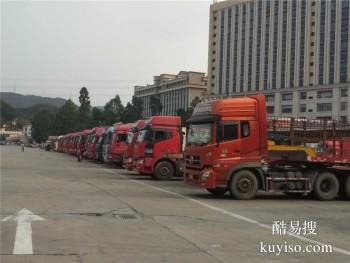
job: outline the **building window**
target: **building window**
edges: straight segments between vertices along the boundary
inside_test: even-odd
[[[335,72],[335,54],[336,26],[336,0],[331,0],[331,4],[330,29],[330,35],[329,42],[330,40],[329,47],[330,60],[329,63],[329,83],[332,84],[334,83]]]
[[[297,1],[292,1],[292,12],[291,16],[292,16],[291,34],[290,59],[290,63],[289,68],[290,66],[290,72],[289,87],[294,87],[294,81],[295,63],[295,59],[296,53],[295,55],[296,37],[296,17]]]
[[[282,33],[282,47],[281,66],[281,80],[280,87],[281,89],[285,88],[286,63],[286,59],[287,55],[286,56],[287,46],[287,28],[288,12],[287,14],[288,8],[288,1],[283,1],[283,14]]]
[[[299,112],[301,113],[305,113],[307,109],[306,106],[306,104],[300,104],[299,107]]]
[[[292,105],[282,105],[281,110],[282,113],[292,113]]]
[[[276,89],[276,81],[277,75],[276,77],[277,71],[277,56],[278,48],[277,48],[279,43],[278,42],[278,17],[279,11],[278,13],[279,5],[279,1],[275,1],[274,4],[274,11],[275,9],[274,16],[273,37],[273,52],[272,71],[272,89]]]
[[[293,99],[293,93],[286,93],[282,94],[282,101],[292,101]]]
[[[258,1],[258,17],[257,27],[256,52],[256,62],[255,60],[256,69],[255,78],[256,76],[255,86],[255,90],[259,90],[260,80],[260,64],[261,40],[261,32],[262,8],[262,1]]]
[[[348,0],[345,0],[340,3],[342,3],[341,19],[341,23],[340,44],[340,70],[339,68],[340,76],[340,82],[346,82],[348,77],[347,75],[348,73],[348,50],[349,46],[348,42],[349,36],[349,21],[350,11],[349,6],[350,4]]]
[[[327,112],[332,111],[332,103],[317,103],[317,112]]]
[[[340,105],[340,110],[343,111],[347,111],[348,107],[348,103],[346,102],[341,102]]]
[[[341,89],[341,97],[348,97],[348,89]]]
[[[249,49],[248,54],[249,52],[248,61],[248,80],[248,91],[251,91],[252,89],[252,75],[253,57],[253,35],[254,17],[254,2],[251,2],[249,5]]]
[[[233,82],[232,84],[233,92],[236,92],[237,90],[237,78],[236,80],[237,74],[237,70],[238,52],[238,28],[239,20],[238,22],[239,16],[239,6],[235,6],[234,11],[235,15],[234,16],[234,50],[233,63],[232,78]]]
[[[225,88],[226,94],[229,94],[230,70],[231,49],[231,25],[232,11],[230,7],[228,10],[228,28],[226,53],[226,65]]]
[[[304,71],[305,43],[305,38],[306,10],[306,0],[302,0],[301,3],[300,26],[299,45],[299,86],[304,86]]]
[[[240,72],[240,92],[243,92],[244,90],[244,70],[246,61],[245,60],[245,55],[246,37],[245,39],[246,31],[246,10],[247,5],[243,4],[242,18],[241,23],[241,48],[240,53],[241,51]]]
[[[324,91],[318,91],[317,94],[317,98],[321,98],[319,99],[326,98],[332,98],[332,90],[326,90]]]
[[[265,21],[266,19],[265,26],[265,35],[264,54],[265,58],[264,59],[264,81],[263,86],[264,84],[264,90],[267,90],[269,85],[268,81],[269,81],[268,77],[269,53],[269,41],[270,33],[269,35],[270,25],[270,14],[271,2],[269,1],[265,1],[266,6]]]
[[[320,14],[320,25],[319,44],[319,65],[318,70],[319,76],[318,80],[319,84],[323,84],[324,80],[324,64],[325,44],[325,21],[326,5],[326,1],[321,1]]]
[[[271,95],[273,94],[269,95],[265,95],[265,98],[266,102],[274,102],[275,98],[275,95]]]
[[[347,123],[347,116],[340,116],[340,121],[343,123]]]
[[[266,108],[267,114],[274,114],[274,111],[275,107],[273,106],[267,106]]]
[[[332,117],[330,116],[319,116],[321,117],[316,117],[317,120],[328,121],[332,120]]]
[[[307,99],[307,92],[300,92],[300,100],[304,100]]]

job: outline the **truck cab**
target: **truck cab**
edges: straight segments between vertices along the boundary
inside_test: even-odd
[[[262,181],[262,177],[259,172],[262,164],[262,160],[267,154],[267,135],[265,101],[264,96],[247,97],[217,100],[201,103],[196,106],[192,116],[187,122],[189,126],[185,150],[185,173],[184,180],[189,183],[196,184],[207,189],[210,193],[219,194],[226,192],[231,179],[231,175],[237,173],[243,168],[247,168],[256,177],[252,179],[250,174],[247,176],[242,176],[235,182],[243,193],[248,191],[252,184],[257,188],[258,184],[257,180]]]
[[[181,168],[182,154],[182,140],[181,121],[180,117],[174,116],[153,116],[147,121],[145,125],[138,134],[134,147],[134,160],[133,164],[135,170],[142,174],[149,174],[155,179],[169,179],[180,173]]]
[[[105,133],[103,136],[102,152],[100,155],[100,160],[107,163],[107,162],[111,161],[109,159],[110,145],[113,139],[113,136],[115,131],[117,127],[116,126],[112,126],[108,128],[107,128]]]
[[[134,147],[139,131],[143,128],[145,124],[145,120],[139,120],[132,125],[128,132],[126,141],[125,142],[126,146],[123,155],[123,168],[130,170],[134,169],[133,168],[133,162],[134,156],[133,158],[134,152]]]
[[[109,142],[109,150],[108,159],[109,161],[117,164],[118,165],[122,165],[123,158],[123,154],[126,147],[126,142],[128,134],[128,132],[132,124],[120,124],[114,131]]]
[[[79,133],[81,134],[79,134],[76,149],[77,154],[82,154],[80,155],[85,156],[86,149],[86,145],[88,138],[91,133],[91,131],[90,129],[86,129],[83,131]]]
[[[94,128],[93,129],[91,135],[90,134],[89,139],[87,147],[87,156],[89,159],[93,159],[95,158],[96,150],[96,145],[98,140],[100,136],[104,133],[105,129],[104,127],[96,127]]]

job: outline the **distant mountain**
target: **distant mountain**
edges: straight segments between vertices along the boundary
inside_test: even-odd
[[[59,107],[63,106],[66,101],[65,99],[61,98],[56,98],[44,97],[33,95],[23,95],[15,93],[9,92],[0,92],[0,96],[2,100],[6,102],[15,108],[28,108],[39,104],[43,104],[52,106]]]

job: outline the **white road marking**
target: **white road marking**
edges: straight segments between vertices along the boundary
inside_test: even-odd
[[[226,215],[248,223],[254,224],[260,227],[268,229],[272,229],[273,228],[269,225],[261,223],[255,220],[226,210],[206,203],[186,196],[178,193],[174,192],[155,186],[139,181],[131,179],[129,179],[129,181],[142,185],[143,185],[161,192],[177,196],[200,205],[209,209]],[[311,239],[306,237],[288,233],[288,235],[297,239],[305,241],[311,243],[323,246],[327,246],[327,244]],[[333,246],[333,250],[339,253],[344,254],[350,256],[350,251]],[[128,178],[128,176],[126,176],[114,173],[112,170],[104,169],[105,170],[116,175],[120,176],[124,178]]]
[[[7,221],[11,220],[13,221],[17,221],[17,224],[15,242],[13,252],[13,254],[33,254],[32,235],[31,221],[44,221],[45,219],[32,213],[32,212],[24,208],[23,208],[15,215],[6,217],[1,221]]]

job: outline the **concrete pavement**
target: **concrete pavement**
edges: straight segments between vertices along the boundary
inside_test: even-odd
[[[88,161],[78,163],[74,157],[58,153],[26,148],[23,154],[17,146],[1,146],[1,219],[10,216],[25,208],[42,217],[46,221],[31,222],[32,230],[33,255],[13,255],[17,222],[13,221],[1,222],[1,262],[301,262],[350,262],[350,211],[349,202],[343,201],[322,202],[304,198],[292,199],[282,195],[272,195],[260,194],[256,200],[244,201],[231,200],[228,196],[220,198],[213,197],[204,190],[191,187],[178,180],[168,181],[158,181],[107,165]],[[317,223],[316,235],[272,235],[272,221],[313,221]],[[299,246],[303,248],[310,245],[315,246],[332,245],[333,253],[289,253],[264,252],[260,242],[264,244]]]

